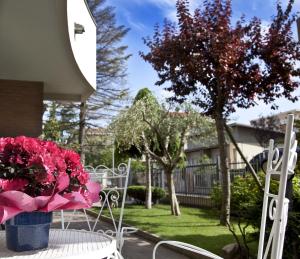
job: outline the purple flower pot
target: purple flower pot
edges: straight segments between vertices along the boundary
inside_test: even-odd
[[[7,248],[14,251],[18,252],[41,249],[48,247],[50,225],[52,220],[52,212],[47,213],[43,212],[24,212],[6,221],[5,225],[6,237]]]

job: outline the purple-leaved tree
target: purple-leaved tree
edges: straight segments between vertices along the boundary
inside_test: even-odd
[[[228,116],[238,108],[248,108],[254,106],[259,99],[275,108],[275,98],[284,97],[292,101],[296,101],[297,97],[293,96],[293,92],[299,85],[299,80],[300,70],[296,63],[300,58],[300,45],[292,36],[292,26],[297,17],[292,12],[293,0],[289,0],[285,10],[278,1],[276,14],[273,16],[269,28],[264,28],[260,20],[255,17],[248,22],[242,16],[233,26],[231,22],[232,10],[231,0],[204,0],[202,8],[195,10],[194,15],[189,12],[189,2],[185,0],[178,0],[176,4],[178,21],[178,26],[166,20],[163,28],[155,27],[153,38],[146,38],[145,43],[151,50],[147,53],[141,53],[142,58],[151,64],[158,74],[159,78],[156,84],[161,86],[168,81],[172,84],[166,84],[165,89],[174,93],[173,100],[180,102],[191,99],[194,104],[202,108],[205,115],[209,115],[215,120],[218,136],[220,155],[220,165],[223,179],[222,190],[222,205],[220,223],[226,225],[230,219],[230,179],[228,171],[224,129]]]

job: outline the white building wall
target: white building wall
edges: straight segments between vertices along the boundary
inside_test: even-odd
[[[251,144],[239,143],[237,144],[246,158],[248,162],[249,161],[256,155],[264,151],[264,148],[260,146]],[[233,156],[236,157],[236,161],[232,161],[235,162],[243,162],[242,158],[241,157],[236,149],[233,150],[237,153]]]
[[[70,41],[73,53],[77,64],[82,73],[85,77],[88,82],[96,89],[96,26],[93,20],[84,0],[68,0],[67,5],[68,25],[68,29]],[[75,23],[84,26],[84,32],[81,34],[75,34]]]

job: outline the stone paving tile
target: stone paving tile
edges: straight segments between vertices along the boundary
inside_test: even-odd
[[[123,248],[122,254],[125,259],[152,259],[152,254],[155,243],[149,241],[140,237],[140,236],[134,234],[130,234],[126,239]],[[188,259],[188,257],[164,247],[160,247],[157,251],[156,255],[156,259]],[[82,213],[76,215],[76,217],[72,217],[72,222],[69,227],[77,229],[88,229],[88,226],[85,220],[85,215]],[[51,226],[53,228],[61,228],[60,217],[60,213],[54,212],[53,222]],[[106,229],[111,229],[112,226],[110,224],[101,222],[101,229],[108,230]],[[64,213],[67,222],[71,217],[72,213]],[[93,217],[89,217],[92,222]]]

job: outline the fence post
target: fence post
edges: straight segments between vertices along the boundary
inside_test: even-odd
[[[222,176],[220,168],[220,156],[218,156],[217,159],[216,167],[219,178],[219,184],[222,185],[222,180],[223,182],[222,177]]]
[[[185,190],[187,196],[188,193],[188,183],[187,185],[188,176],[186,171],[186,167],[185,167],[181,169],[181,177],[182,179],[182,174],[183,174],[185,181]]]
[[[160,173],[161,177],[161,188],[164,189],[165,189],[165,175],[164,170],[161,170],[161,175]]]
[[[159,180],[159,176],[158,169],[157,171],[154,167],[154,163],[152,163],[151,166],[151,179],[152,177],[151,182],[152,186],[154,187],[158,186],[158,187],[160,186],[159,183],[160,185]]]

